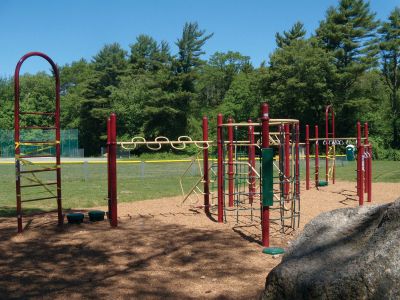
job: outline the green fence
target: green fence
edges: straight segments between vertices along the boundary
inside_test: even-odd
[[[66,157],[83,157],[82,149],[79,149],[78,136],[78,129],[66,129],[61,131],[61,156]],[[0,158],[14,157],[14,130],[0,130]],[[20,141],[50,141],[55,140],[55,130],[21,130],[20,135]],[[21,146],[21,153],[43,153],[44,149],[40,146]],[[48,147],[45,150],[46,153],[54,155],[55,153],[55,147]]]

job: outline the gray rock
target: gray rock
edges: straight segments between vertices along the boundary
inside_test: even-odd
[[[400,198],[394,202],[385,205],[338,209],[319,215],[306,225],[303,232],[291,245],[283,257],[281,263],[270,272],[267,278],[263,299],[400,299]]]

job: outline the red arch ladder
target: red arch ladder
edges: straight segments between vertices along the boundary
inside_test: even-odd
[[[63,220],[61,190],[61,174],[60,151],[60,84],[58,68],[51,58],[45,54],[40,52],[31,52],[24,55],[18,62],[15,70],[14,79],[14,90],[15,94],[14,103],[14,128],[15,150],[16,189],[17,218],[18,230],[19,234],[23,231],[22,220],[22,203],[42,200],[57,199],[58,225],[63,225]],[[55,79],[55,112],[26,111],[20,112],[20,84],[19,75],[21,67],[25,60],[33,56],[38,56],[44,58],[51,65]],[[21,145],[34,143],[31,141],[20,141],[20,129],[41,130],[55,130],[55,141],[34,141],[35,145],[55,145],[55,156],[46,154],[34,155],[21,155]],[[56,157],[56,167],[34,169],[30,170],[21,170],[21,159],[33,158],[36,157]],[[56,185],[57,189],[56,196],[52,195],[47,197],[44,197],[22,200],[22,189],[40,186]],[[56,172],[56,180],[51,182],[32,184],[21,184],[21,178],[23,174],[29,173],[31,174],[39,172],[50,172],[52,171]],[[20,126],[20,115],[31,115],[54,116],[54,122],[53,126]]]

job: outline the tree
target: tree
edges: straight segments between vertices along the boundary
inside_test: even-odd
[[[200,74],[197,83],[198,91],[200,99],[198,104],[202,107],[215,107],[221,104],[226,92],[228,91],[234,78],[241,72],[249,73],[253,71],[253,68],[250,62],[250,57],[244,56],[238,52],[229,51],[225,53],[219,52],[214,53],[210,58],[207,64],[200,69]]]
[[[14,125],[14,113],[13,115],[14,107],[14,99],[13,82],[11,78],[0,78],[0,105],[1,109],[0,114],[0,129],[9,129],[7,130],[13,129]]]
[[[60,90],[61,96],[61,124],[62,128],[78,128],[80,123],[80,112],[83,101],[85,100],[84,95],[86,84],[92,73],[92,66],[84,59],[82,59],[60,67],[59,66],[61,86]]]
[[[400,101],[398,92],[400,87],[400,8],[395,8],[390,15],[387,22],[383,23],[379,29],[380,37],[380,46],[382,61],[382,72],[384,76],[386,84],[390,91],[391,116],[393,136],[392,147],[400,148]]]
[[[139,72],[149,71],[154,72],[158,70],[171,61],[170,48],[167,42],[163,41],[159,44],[151,37],[147,35],[139,35],[136,40],[136,42],[130,46],[131,48],[130,62],[132,66],[132,70]]]
[[[217,110],[227,117],[231,117],[237,121],[246,121],[250,118],[257,118],[259,115],[259,111],[260,103],[262,100],[259,89],[257,88],[258,80],[258,76],[257,72],[252,72],[246,73],[242,72],[237,75],[232,82],[224,98],[222,103]]]
[[[283,48],[285,46],[290,46],[290,45],[293,41],[298,40],[304,39],[305,33],[306,35],[306,31],[304,28],[304,24],[300,22],[296,22],[288,32],[284,31],[283,34],[277,33],[276,32],[275,38],[277,45],[279,48]]]
[[[105,45],[93,59],[92,62],[93,70],[91,76],[87,79],[86,87],[83,93],[85,100],[82,101],[80,115],[80,143],[85,149],[87,155],[93,155],[99,153],[100,147],[104,142],[106,138],[106,119],[110,111],[110,96],[112,87],[118,86],[121,75],[125,74],[127,66],[126,55],[126,51],[121,48],[119,44],[115,43],[109,45]]]
[[[263,96],[268,99],[271,104],[271,111],[272,115],[279,115],[280,117],[302,119],[302,122],[311,124],[319,122],[322,117],[324,106],[332,102],[333,94],[331,83],[335,81],[336,69],[333,56],[320,47],[312,40],[297,40],[282,48],[278,48],[270,57],[270,66],[263,80]]]
[[[200,30],[197,23],[186,23],[183,29],[182,36],[176,43],[179,49],[178,56],[172,60],[170,69],[167,65],[152,75],[155,83],[154,92],[158,94],[147,101],[143,111],[144,117],[143,131],[152,137],[159,135],[166,135],[172,138],[182,135],[188,134],[189,117],[192,112],[196,98],[195,89],[195,80],[198,75],[196,69],[204,63],[200,57],[204,52],[202,49],[205,43],[212,35],[205,35],[205,30]],[[167,50],[165,42],[160,49],[165,49],[159,52],[165,54]]]
[[[335,95],[337,100],[344,101],[348,99],[348,94],[351,87],[360,76],[367,70],[376,65],[377,59],[376,34],[376,30],[378,23],[375,19],[375,14],[370,11],[369,3],[362,0],[340,0],[339,5],[328,9],[325,20],[321,22],[319,27],[316,31],[316,35],[322,47],[333,53],[338,74],[337,83],[335,90]]]
[[[192,23],[191,22],[185,23],[182,34],[181,38],[177,40],[176,44],[179,48],[178,57],[178,73],[188,73],[194,68],[199,66],[204,63],[199,57],[205,53],[202,48],[207,40],[211,38],[214,34],[205,35],[205,30],[200,30],[197,22]]]

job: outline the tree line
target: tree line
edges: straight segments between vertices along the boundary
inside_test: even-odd
[[[219,112],[238,121],[245,121],[250,117],[256,120],[259,114],[259,103],[266,101],[270,104],[271,116],[277,118],[295,118],[300,120],[302,133],[306,124],[324,124],[325,105],[332,104],[336,114],[337,136],[354,136],[356,120],[369,122],[371,135],[379,158],[399,159],[400,139],[400,8],[395,7],[386,20],[379,20],[365,0],[340,0],[337,5],[328,9],[324,18],[314,32],[308,34],[300,20],[287,30],[276,34],[276,48],[267,61],[256,67],[252,65],[250,57],[235,51],[217,52],[211,55],[208,60],[204,59],[204,45],[214,35],[201,28],[196,22],[189,22],[184,25],[181,36],[176,41],[177,53],[172,53],[169,44],[144,34],[138,36],[127,51],[117,43],[107,44],[89,61],[84,59],[60,66],[62,115],[61,123],[64,128],[79,128],[80,144],[88,155],[97,155],[106,139],[106,117],[114,111],[118,117],[118,135],[121,139],[141,135],[151,139],[159,135],[175,138],[181,135],[190,135],[196,138],[201,138],[201,117],[207,114],[213,123]],[[54,96],[52,76],[42,72],[34,75],[24,74],[21,79],[22,109],[37,110],[50,109]],[[0,128],[13,129],[13,78],[0,78]],[[37,121],[37,115],[23,120],[28,123]]]

